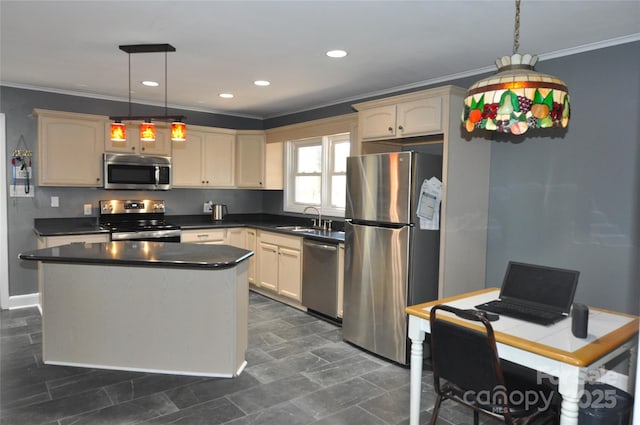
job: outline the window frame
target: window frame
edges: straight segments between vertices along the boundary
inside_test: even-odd
[[[345,208],[337,208],[331,205],[331,193],[332,189],[331,184],[332,176],[346,174],[346,169],[344,173],[337,173],[333,172],[335,161],[334,146],[338,144],[348,143],[351,147],[351,133],[345,132],[336,134],[306,138],[304,139],[292,140],[285,142],[285,173],[283,201],[283,211],[287,212],[304,213],[305,208],[311,206],[318,208],[323,216],[344,217],[345,212]],[[322,148],[321,181],[321,200],[320,204],[297,203],[294,199],[295,193],[295,179],[298,175],[297,170],[296,148],[306,146],[318,146],[319,144]]]

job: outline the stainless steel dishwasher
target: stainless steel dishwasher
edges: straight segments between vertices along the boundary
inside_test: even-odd
[[[303,246],[302,294],[302,304],[313,312],[317,312],[330,318],[336,320],[338,315],[337,313],[338,293],[338,243],[327,242],[309,239],[304,239]]]

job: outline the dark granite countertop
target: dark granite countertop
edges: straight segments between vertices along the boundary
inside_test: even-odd
[[[215,269],[221,269],[233,267],[253,255],[252,251],[226,245],[186,244],[166,242],[118,241],[105,243],[76,243],[26,252],[19,254],[19,258],[23,260],[80,264],[115,265],[180,268]]]
[[[309,233],[278,228],[278,226],[289,225],[295,225],[310,226],[310,219],[301,217],[267,214],[229,214],[224,220],[212,221],[210,214],[200,214],[196,215],[166,215],[166,221],[179,226],[183,230],[216,228],[251,227],[259,229],[278,232],[286,234],[332,242],[344,242],[343,222],[334,222],[334,230],[326,231],[316,231]],[[58,236],[84,234],[109,233],[106,229],[101,229],[98,223],[97,217],[82,217],[78,218],[54,218],[50,219],[42,218],[34,220],[34,231],[39,236]]]

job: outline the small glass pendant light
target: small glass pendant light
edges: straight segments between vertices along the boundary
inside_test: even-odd
[[[111,137],[111,141],[118,142],[122,142],[126,141],[126,126],[119,120],[111,123],[110,133]]]
[[[186,140],[186,126],[183,122],[179,121],[174,121],[171,125],[171,141],[176,142],[182,142]]]
[[[141,141],[150,142],[154,142],[155,140],[155,124],[148,120],[148,121],[143,122],[140,126],[140,139]]]

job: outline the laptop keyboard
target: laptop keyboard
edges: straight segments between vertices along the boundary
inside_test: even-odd
[[[550,325],[564,318],[565,316],[561,314],[537,309],[519,304],[510,303],[505,301],[495,300],[475,307],[479,309],[501,314],[521,320],[543,325]]]

